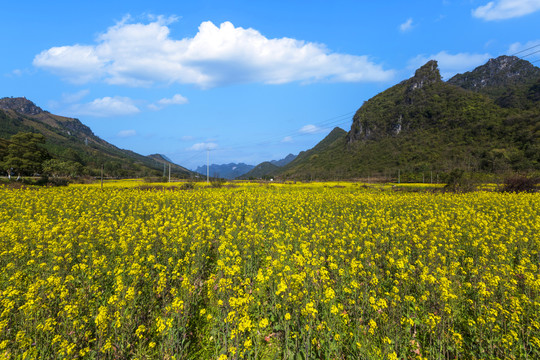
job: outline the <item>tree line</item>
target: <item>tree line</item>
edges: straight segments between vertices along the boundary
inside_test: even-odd
[[[83,165],[75,161],[53,158],[49,152],[42,146],[47,141],[42,134],[29,132],[20,132],[11,136],[10,140],[0,139],[0,171],[10,178],[16,175],[18,180],[22,176],[39,176],[68,177],[75,177],[81,175],[84,170]]]

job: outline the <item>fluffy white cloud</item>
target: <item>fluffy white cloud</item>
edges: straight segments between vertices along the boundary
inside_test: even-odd
[[[132,129],[128,129],[130,130],[122,130],[118,132],[117,136],[120,137],[124,138],[128,137],[132,137],[136,135],[136,131]]]
[[[48,50],[42,52],[35,57],[33,63],[36,66],[46,68],[53,73],[61,76],[75,83],[81,84],[98,78],[105,73],[105,63],[102,58],[98,55],[95,47],[89,46],[74,45],[68,46],[54,47]]]
[[[477,8],[472,11],[473,16],[479,18],[490,21],[495,20],[500,20],[520,17],[540,10],[540,0],[498,0],[496,1],[491,1],[484,5]]]
[[[400,25],[400,27],[399,27],[401,32],[405,32],[411,30],[413,26],[412,23],[413,23],[413,19],[411,18],[409,18],[406,22]]]
[[[197,143],[195,144],[186,150],[198,151],[207,150],[213,150],[217,148],[219,146],[215,143],[211,142],[208,142],[204,143]]]
[[[131,115],[141,112],[131,99],[126,97],[114,96],[116,97],[105,97],[96,99],[91,102],[82,104],[75,104],[70,107],[69,112],[79,116],[84,115],[98,117],[109,117]]]
[[[283,143],[291,143],[293,142],[293,138],[291,136],[287,136],[285,137],[280,141]]]
[[[310,124],[302,127],[299,131],[300,133],[307,134],[312,134],[319,133],[324,131],[326,130],[315,125]]]
[[[183,96],[179,94],[175,94],[172,98],[163,98],[158,101],[154,104],[150,104],[148,107],[153,110],[159,110],[166,106],[173,105],[180,105],[188,103],[188,99]]]
[[[188,103],[188,99],[183,96],[179,94],[175,94],[172,98],[164,98],[158,101],[159,104],[162,105],[179,105]]]
[[[148,24],[120,22],[98,37],[95,45],[78,45],[54,47],[43,51],[34,58],[33,65],[50,71],[76,83],[100,80],[112,84],[136,86],[148,86],[156,83],[167,84],[173,83],[192,84],[205,88],[236,83],[260,82],[270,84],[279,84],[297,81],[304,82],[324,81],[345,82],[389,81],[395,73],[391,70],[384,70],[382,66],[373,62],[366,56],[332,53],[324,45],[287,38],[268,39],[255,29],[238,27],[229,22],[224,22],[218,27],[209,21],[201,23],[195,37],[177,40],[170,38],[169,26],[171,19],[158,18]]]
[[[415,69],[423,65],[428,61],[432,59],[437,60],[441,75],[445,80],[456,74],[472,70],[476,67],[485,63],[491,57],[488,53],[480,54],[460,53],[454,54],[450,54],[445,51],[442,51],[436,54],[428,56],[423,55],[419,55],[409,61],[409,68]]]

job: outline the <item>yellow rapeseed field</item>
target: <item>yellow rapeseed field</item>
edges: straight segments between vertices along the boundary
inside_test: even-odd
[[[526,359],[540,358],[540,196],[536,194],[508,194],[480,192],[459,195],[381,191],[350,185],[257,185],[217,188],[197,186],[193,189],[145,189],[119,184],[103,188],[88,186],[14,190],[0,186],[0,358],[11,359],[188,359],[297,359],[368,359],[505,358]]]

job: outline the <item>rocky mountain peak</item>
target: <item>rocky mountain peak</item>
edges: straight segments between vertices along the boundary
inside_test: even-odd
[[[504,55],[497,58],[490,59],[484,66],[482,70],[487,76],[491,77],[495,76],[500,73],[504,73],[506,77],[516,77],[520,76],[523,71],[527,71],[529,67],[526,61],[522,60],[515,56],[508,56]]]
[[[4,98],[0,99],[0,109],[7,110],[12,110],[25,115],[37,115],[43,112],[43,110],[32,102],[24,97],[15,97],[17,98],[9,97]]]
[[[540,77],[540,69],[529,62],[521,59],[515,56],[509,56],[504,55],[491,59],[485,64],[476,68],[472,71],[456,75],[447,81],[448,83],[459,86],[466,89],[476,91],[481,91],[487,88],[505,87],[512,85],[527,83]]]
[[[419,89],[426,85],[441,82],[441,76],[438,67],[438,63],[434,60],[430,60],[423,66],[416,70],[415,75],[410,79],[411,83],[409,90]]]

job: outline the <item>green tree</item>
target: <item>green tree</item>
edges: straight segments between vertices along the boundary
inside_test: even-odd
[[[42,134],[32,133],[19,133],[12,136],[8,145],[7,152],[2,161],[2,168],[6,170],[10,175],[13,170],[18,176],[25,175],[32,175],[41,172],[43,161],[50,157],[47,151],[39,145],[45,143],[45,138]]]
[[[50,159],[43,162],[42,166],[42,170],[44,174],[55,177],[67,176],[70,177],[76,177],[82,174],[84,167],[80,163],[68,160],[64,161],[56,159]]]
[[[7,155],[8,151],[8,143],[4,141],[1,141],[4,139],[0,139],[0,164],[2,162],[4,157]]]

